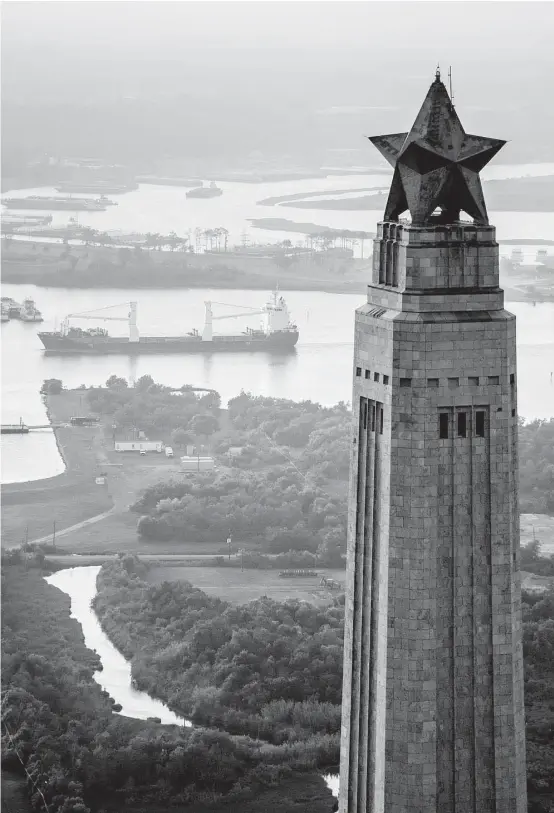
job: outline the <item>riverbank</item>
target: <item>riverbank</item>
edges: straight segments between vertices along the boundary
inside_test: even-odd
[[[363,293],[370,273],[370,260],[355,259],[340,251],[285,250],[273,247],[259,253],[226,251],[197,254],[111,246],[70,245],[2,237],[3,282],[65,288],[174,288],[182,289],[205,288],[272,290],[277,283],[282,290],[323,290],[331,292]]]
[[[178,471],[178,461],[158,454],[145,457],[119,455],[113,451],[112,427],[105,421],[93,426],[70,426],[70,417],[89,413],[85,390],[76,389],[45,397],[49,418],[53,424],[62,424],[53,430],[66,467],[62,474],[47,479],[2,485],[2,548],[7,549],[19,546],[26,540],[30,542],[54,536],[54,527],[62,548],[68,548],[68,537],[63,530],[73,528],[73,538],[87,539],[92,537],[97,543],[90,546],[94,552],[117,551],[137,548],[136,517],[129,513],[128,508],[142,489],[173,475]],[[107,483],[99,485],[95,479],[102,474]],[[150,552],[150,545],[141,545],[141,552]],[[183,547],[169,545],[170,550],[183,551]],[[98,522],[90,521],[98,517]]]
[[[62,424],[53,429],[60,454],[65,464],[65,472],[47,479],[7,484],[1,486],[2,508],[2,548],[11,548],[45,535],[50,534],[110,510],[115,505],[107,487],[95,485],[95,479],[101,472],[106,461],[103,446],[103,434],[101,426],[79,427],[69,425],[70,416],[82,414],[84,408],[82,390],[46,396],[47,415],[53,424]]]
[[[551,212],[553,208],[554,194],[554,175],[547,176],[483,181],[483,189],[488,210],[498,212]],[[372,187],[367,189],[343,190],[330,189],[322,192],[299,193],[264,199],[259,203],[267,206],[278,205],[284,207],[315,210],[358,211],[378,210],[384,211],[388,197],[388,190],[382,191],[382,187]],[[347,192],[371,192],[371,194],[354,197],[342,197]],[[338,195],[324,200],[310,200],[314,197]]]
[[[3,767],[24,772],[19,757],[32,773],[39,768],[44,805],[57,812],[64,801],[116,813],[124,807],[131,813],[174,811],[178,813],[254,813],[261,808],[271,813],[287,813],[294,808],[314,813],[331,813],[335,802],[322,777],[308,768],[295,769],[266,759],[256,743],[219,732],[188,728],[114,714],[118,707],[98,683],[104,671],[100,656],[86,646],[81,624],[70,616],[70,595],[47,583],[41,570],[12,565],[3,565],[2,663],[3,675],[3,734],[9,730],[10,736],[3,739]],[[6,773],[8,798],[3,799],[3,808],[11,798],[25,810],[26,783]]]

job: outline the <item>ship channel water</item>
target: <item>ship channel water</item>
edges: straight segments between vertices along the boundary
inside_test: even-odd
[[[309,399],[327,405],[351,399],[354,310],[364,302],[363,295],[295,291],[282,292],[301,335],[295,352],[283,355],[259,353],[124,356],[46,357],[37,334],[40,329],[51,329],[66,314],[134,300],[138,301],[138,323],[142,335],[177,335],[203,325],[205,299],[226,304],[213,307],[221,314],[239,311],[235,306],[261,307],[265,299],[264,291],[198,289],[183,291],[147,290],[75,290],[26,287],[24,293],[36,299],[46,321],[41,325],[15,321],[2,324],[2,423],[18,422],[21,416],[28,425],[48,422],[39,391],[44,378],[60,378],[66,387],[102,385],[112,373],[132,381],[145,374],[168,386],[190,385],[214,388],[221,393],[223,403],[243,390],[257,394],[301,400]],[[506,303],[506,307],[518,317],[518,395],[520,415],[529,419],[552,417],[554,407],[554,303]],[[2,435],[2,481],[6,483],[40,479],[64,471],[52,431],[43,430],[23,435]],[[219,331],[232,333],[259,325],[258,316],[217,322]],[[22,286],[4,285],[4,295],[22,299]],[[126,322],[109,322],[111,334],[125,336]],[[123,305],[120,312],[125,317],[127,310]]]
[[[334,190],[360,190],[347,196],[358,197],[363,189],[389,188],[392,174],[369,174],[368,173],[259,183],[244,183],[215,180],[224,193],[219,197],[207,199],[187,198],[185,187],[144,184],[132,192],[108,196],[119,205],[107,207],[106,211],[73,213],[80,223],[101,231],[112,231],[169,234],[172,230],[180,236],[189,236],[191,243],[195,244],[195,231],[224,227],[229,231],[229,245],[238,244],[244,239],[254,242],[272,243],[287,239],[295,243],[304,241],[304,235],[297,232],[258,229],[250,222],[255,219],[280,218],[297,223],[312,223],[329,228],[373,231],[383,214],[380,210],[358,211],[325,210],[277,205],[270,206],[260,203],[268,198],[304,193],[319,192],[318,200],[336,197]],[[498,239],[522,238],[527,240],[537,238],[554,239],[554,212],[490,212],[490,221],[496,225]],[[481,174],[484,180],[554,175],[554,163],[508,165],[492,163]],[[1,199],[33,196],[63,196],[53,186],[29,189],[10,189]],[[52,226],[65,226],[72,213],[68,211],[52,211]],[[25,215],[42,213],[26,209],[20,211]],[[367,241],[364,249],[367,256],[369,249]],[[536,247],[528,246],[525,250],[529,252]],[[504,246],[504,254],[511,250]]]
[[[37,333],[40,326],[13,321],[2,323],[2,423],[18,422],[21,416],[28,424],[45,424],[48,418],[38,391],[44,378],[60,377],[66,387],[103,384],[112,372],[132,380],[147,373],[159,382],[177,387],[185,383],[218,389],[224,402],[242,389],[258,394],[317,401],[327,405],[350,400],[354,309],[364,302],[364,296],[295,291],[283,293],[301,334],[295,353],[285,356],[257,353],[198,355],[160,355],[130,359],[126,356],[94,357],[45,357]],[[275,242],[289,237],[294,242],[302,240],[302,234],[252,229],[250,218],[281,217],[297,222],[311,222],[328,227],[373,230],[383,214],[378,211],[334,211],[261,206],[259,202],[267,197],[317,191],[324,197],[327,190],[358,189],[389,185],[390,176],[365,174],[256,184],[218,181],[225,194],[210,200],[187,199],[185,188],[144,185],[129,194],[112,196],[119,204],[97,213],[79,213],[80,223],[102,230],[194,234],[195,228],[227,227],[230,244],[239,243],[243,234],[259,242]],[[40,329],[53,330],[66,314],[134,300],[138,301],[138,324],[142,335],[178,335],[203,326],[205,299],[229,304],[218,313],[232,312],[235,306],[262,307],[265,296],[263,291],[185,290],[66,290],[4,284],[2,293],[19,301],[30,295],[46,317]],[[554,303],[536,304],[506,303],[518,320],[519,413],[527,418],[554,416],[554,386],[549,375],[554,369]],[[43,430],[24,435],[2,435],[2,483],[48,478],[64,470],[52,431]],[[490,214],[499,238],[554,239],[554,212],[503,212]],[[488,166],[483,178],[496,179],[554,174],[554,164],[506,165]],[[217,322],[220,332],[234,333],[259,324],[258,318]],[[12,190],[5,197],[57,194],[52,188]],[[109,322],[110,334],[125,335],[125,323]],[[53,212],[54,223],[67,224],[68,212]],[[524,251],[529,258],[536,247],[526,246]],[[500,252],[509,253],[512,247],[503,245]]]

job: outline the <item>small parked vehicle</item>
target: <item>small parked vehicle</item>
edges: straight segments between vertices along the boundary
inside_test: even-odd
[[[168,446],[165,449],[165,456],[169,458],[174,456],[174,453],[172,447]]]

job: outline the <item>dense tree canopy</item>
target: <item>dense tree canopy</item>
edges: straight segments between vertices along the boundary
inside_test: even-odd
[[[343,402],[329,409],[309,401],[301,402],[258,396],[243,392],[228,402],[228,421],[225,429],[216,433],[211,441],[211,450],[220,465],[219,471],[200,474],[192,481],[159,484],[148,489],[130,509],[141,515],[138,524],[139,534],[146,539],[163,541],[182,540],[199,544],[221,541],[230,533],[242,544],[266,554],[305,550],[319,555],[321,564],[340,565],[343,561],[346,543],[346,500],[350,453],[351,413]],[[554,420],[520,423],[521,501],[524,510],[554,512]],[[202,435],[210,435],[214,420],[209,412],[189,417],[186,429],[175,429],[172,438],[177,447]],[[113,414],[128,424],[139,420],[139,414],[130,410],[151,407],[140,399],[132,408],[128,405]]]
[[[134,386],[129,387],[125,379],[112,375],[106,382],[106,387],[93,387],[88,391],[87,398],[91,410],[109,418],[121,430],[137,429],[143,431],[153,439],[161,438],[169,441],[173,432],[177,431],[188,432],[192,435],[210,434],[217,430],[220,400],[218,393],[205,393],[198,395],[186,386],[179,390],[156,384],[150,376],[144,376],[138,379]]]
[[[330,764],[338,758],[342,669],[342,631],[345,611],[341,600],[325,611],[299,601],[275,602],[265,598],[237,607],[210,597],[188,583],[176,582],[150,586],[144,581],[145,567],[131,557],[103,566],[99,580],[99,592],[95,605],[105,631],[132,662],[133,675],[141,687],[167,701],[174,710],[229,732],[254,734],[297,755],[310,754],[322,764]],[[553,813],[554,804],[554,591],[539,595],[523,593],[525,692],[527,731],[529,813]]]
[[[308,787],[314,795],[308,806],[309,813],[331,813],[332,800],[321,779],[303,772],[302,781],[291,798],[288,788],[292,765],[298,770],[309,770],[312,764],[307,753],[297,754],[283,747],[264,752],[248,737],[235,737],[222,731],[159,725],[114,715],[109,697],[93,679],[93,671],[101,666],[97,655],[85,648],[79,623],[69,618],[69,598],[43,580],[41,572],[4,563],[2,578],[3,611],[2,618],[2,767],[12,771],[27,772],[32,809],[40,813],[89,813],[93,811],[141,813],[146,810],[161,813],[171,806],[197,813],[224,809],[230,813],[256,810],[249,803],[259,797],[261,806],[269,788],[280,788],[281,798],[277,801],[271,791],[274,813],[286,813],[295,807],[294,797],[305,796]],[[203,597],[191,599],[190,613],[205,614]],[[169,620],[172,616],[171,599],[161,611]]]
[[[520,508],[523,513],[543,513],[554,515],[554,417],[549,420],[538,420],[527,423],[520,421],[519,430],[520,487]]]
[[[211,596],[185,582],[168,582],[151,587],[144,579],[145,567],[133,557],[128,556],[103,567],[98,580],[99,592],[93,604],[103,627],[119,649],[132,661],[132,673],[140,688],[163,699],[178,713],[199,723],[218,726],[229,732],[261,737],[276,745],[309,741],[313,756],[324,765],[338,762],[342,666],[343,609],[340,599],[324,610],[296,600],[279,603],[265,597],[238,608]],[[320,743],[312,738],[324,734]]]

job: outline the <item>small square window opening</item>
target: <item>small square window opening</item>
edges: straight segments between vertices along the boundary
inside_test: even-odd
[[[356,367],[356,376],[359,377],[361,376],[362,369],[360,368],[362,367]]]

